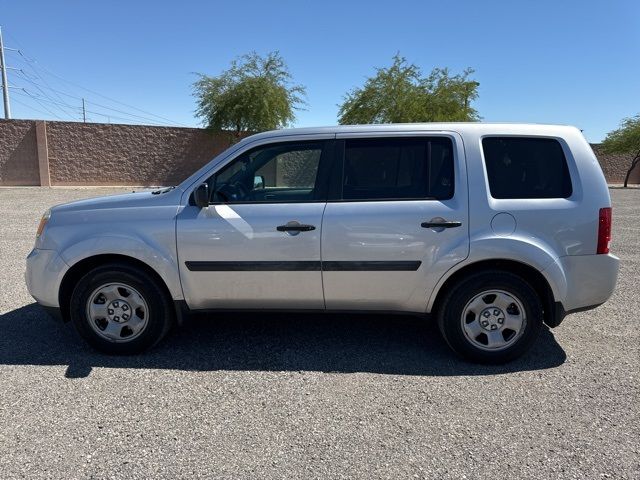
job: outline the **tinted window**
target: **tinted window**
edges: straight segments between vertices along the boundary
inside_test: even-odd
[[[280,202],[313,200],[316,196],[316,183],[322,150],[322,142],[310,142],[299,144],[279,144],[260,147],[243,154],[213,176],[210,181],[214,202]]]
[[[346,140],[345,147],[343,185],[343,198],[350,200],[389,199],[450,199],[453,195],[454,184],[453,171],[453,142],[447,138],[399,138],[397,139],[368,139]]]
[[[571,196],[572,192],[571,180],[563,150],[559,142],[553,139],[514,137],[489,137],[482,140],[484,154],[490,189],[492,197],[500,199],[527,198],[566,198]]]

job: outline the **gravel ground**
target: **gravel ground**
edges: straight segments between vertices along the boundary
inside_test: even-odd
[[[113,358],[95,353],[83,345],[70,327],[50,320],[33,303],[23,283],[24,259],[30,249],[39,216],[50,204],[122,190],[9,188],[0,190],[0,478],[62,478],[468,478],[640,478],[640,290],[640,190],[611,189],[614,206],[614,252],[623,259],[618,287],[610,302],[594,311],[571,315],[559,329],[545,331],[529,356],[503,367],[476,366],[459,361],[449,351],[433,325],[415,318],[384,316],[225,315],[212,321],[193,321],[143,357]]]

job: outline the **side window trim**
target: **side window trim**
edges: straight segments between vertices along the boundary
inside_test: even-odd
[[[343,195],[344,162],[345,139],[336,139],[334,146],[334,156],[328,184],[329,184],[327,199],[328,202],[337,202],[342,201]]]

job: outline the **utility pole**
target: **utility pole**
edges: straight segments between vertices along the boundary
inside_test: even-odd
[[[85,104],[85,100],[86,99],[82,98],[82,104],[83,118],[83,122],[86,123],[86,115]]]
[[[11,119],[10,103],[9,98],[9,87],[7,77],[7,68],[5,63],[4,52],[4,46],[3,44],[1,26],[0,28],[0,65],[2,80],[2,84],[4,107],[4,119]]]

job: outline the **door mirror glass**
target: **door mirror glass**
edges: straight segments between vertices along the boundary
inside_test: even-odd
[[[263,175],[255,175],[254,178],[254,189],[264,189],[265,187],[265,179]]]
[[[204,184],[199,185],[194,192],[194,202],[197,207],[202,208],[208,207],[209,203],[209,188],[207,183],[202,183]]]

